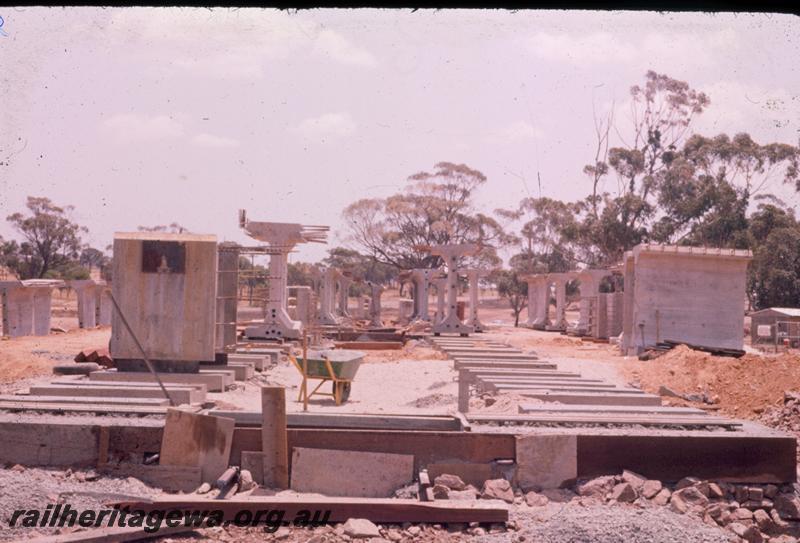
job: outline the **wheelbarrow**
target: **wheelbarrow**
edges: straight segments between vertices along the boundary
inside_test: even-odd
[[[320,383],[308,394],[307,398],[316,395],[333,397],[336,405],[340,405],[348,400],[352,386],[352,382],[364,357],[364,353],[359,351],[339,349],[327,349],[323,350],[308,350],[305,371],[302,356],[297,357],[289,356],[293,363],[304,378],[309,379],[319,379]],[[332,388],[330,393],[319,391],[326,382],[332,382]],[[303,393],[308,390],[301,387],[298,397],[298,401],[303,400]]]

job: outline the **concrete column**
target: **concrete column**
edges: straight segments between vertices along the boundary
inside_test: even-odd
[[[472,326],[464,323],[459,319],[457,312],[458,276],[457,264],[460,257],[475,254],[478,250],[478,246],[473,244],[460,244],[456,245],[439,245],[431,248],[431,254],[440,256],[444,261],[447,268],[447,280],[446,289],[447,295],[446,312],[443,319],[432,327],[435,335],[443,333],[457,333],[461,335],[467,335],[475,330]]]
[[[485,327],[481,322],[478,317],[479,291],[479,278],[484,277],[489,273],[484,270],[472,269],[466,271],[469,282],[470,302],[470,315],[467,321],[468,324],[472,326],[476,332],[483,332]]]
[[[375,283],[368,283],[371,291],[370,308],[370,326],[379,328],[383,326],[381,318],[381,295],[384,290],[383,286]]]
[[[237,244],[229,242],[218,243],[217,276],[216,333],[216,352],[224,352],[235,347],[237,340],[236,324],[237,320],[239,269],[239,249]]]
[[[565,330],[567,326],[567,323],[565,315],[566,297],[566,287],[567,279],[564,277],[557,277],[554,282],[556,305],[556,310],[553,325],[554,328]]]
[[[598,337],[597,323],[599,320],[599,314],[597,313],[599,290],[602,279],[611,273],[606,270],[584,270],[578,273],[577,278],[580,282],[580,311],[579,320],[575,328],[576,332],[594,337]]]
[[[79,328],[85,329],[88,328],[94,328],[97,324],[97,297],[96,292],[99,287],[93,280],[71,280],[66,283],[76,293]]]
[[[529,288],[532,283],[534,286],[534,293],[537,298],[535,305],[535,317],[531,327],[542,330],[550,324],[549,315],[550,285],[546,275],[539,274],[534,276],[531,282],[529,282]]]
[[[437,309],[433,321],[434,323],[438,323],[443,320],[445,312],[445,301],[447,289],[447,282],[446,278],[439,278],[432,281],[432,284],[436,287],[437,297]]]
[[[97,312],[96,317],[96,324],[99,326],[111,326],[113,306],[110,296],[111,291],[111,287],[104,282],[95,290]]]
[[[311,287],[305,286],[291,286],[287,288],[294,290],[295,294],[295,303],[296,319],[300,321],[304,326],[308,325],[310,316],[314,313],[311,310]]]
[[[635,262],[633,254],[631,251],[625,253],[623,271],[624,276],[623,295],[623,329],[620,344],[621,354],[627,355],[630,348],[634,345],[633,341],[634,328],[633,324],[634,304],[635,272]]]
[[[351,316],[348,310],[349,288],[353,281],[352,279],[342,274],[339,277],[337,282],[338,288],[338,313],[344,317],[351,317]]]
[[[334,314],[335,289],[336,279],[338,275],[338,271],[333,268],[327,268],[322,273],[322,279],[320,283],[320,289],[319,296],[320,304],[318,320],[319,324],[326,325],[338,325],[339,321]]]
[[[3,335],[10,337],[19,337],[33,334],[33,294],[32,289],[27,288],[19,281],[5,281],[0,283],[0,295],[2,299]]]
[[[413,300],[407,299],[400,299],[398,302],[398,323],[402,325],[408,324],[410,320],[413,309],[414,304]]]
[[[425,269],[415,269],[411,270],[410,275],[413,281],[414,287],[414,297],[415,305],[413,317],[430,323],[431,319],[429,309],[429,303],[430,285],[433,279],[440,271],[427,268]]]

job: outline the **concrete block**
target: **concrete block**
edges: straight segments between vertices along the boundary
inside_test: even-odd
[[[413,482],[414,455],[320,449],[294,448],[292,458],[291,489],[300,492],[315,492],[330,496],[383,498],[392,496],[395,490]]]
[[[235,423],[233,419],[190,413],[176,409],[167,410],[161,447],[159,464],[163,466],[183,466],[200,468],[202,481],[213,484],[228,466]]]
[[[524,489],[541,489],[558,488],[563,484],[577,478],[577,435],[517,435],[516,440],[517,484]]]
[[[199,373],[160,373],[159,377],[163,383],[198,384],[204,384],[209,392],[221,392],[234,381],[232,373],[207,373],[201,370]],[[133,381],[142,381],[156,383],[155,379],[150,373],[136,372],[119,372],[112,370],[92,372],[88,378],[93,381],[114,381],[118,382]]]
[[[65,396],[95,398],[164,398],[163,392],[158,386],[144,387],[120,387],[56,385],[42,385],[40,386],[31,386],[29,390],[31,395],[50,396]],[[198,403],[205,399],[205,393],[191,388],[185,388],[167,387],[167,392],[176,404]]]

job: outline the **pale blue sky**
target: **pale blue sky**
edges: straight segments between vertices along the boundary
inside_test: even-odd
[[[541,195],[565,199],[584,197],[590,187],[581,170],[593,158],[593,104],[600,112],[616,101],[618,122],[624,135],[628,89],[652,69],[686,81],[709,94],[713,103],[694,128],[704,134],[748,130],[759,142],[778,141],[797,144],[800,133],[800,26],[798,18],[786,15],[472,11],[326,10],[299,11],[118,8],[0,8],[7,36],[0,36],[0,162],[0,218],[23,208],[26,195],[47,195],[59,204],[74,204],[76,220],[90,229],[88,241],[101,248],[110,243],[114,231],[135,230],[138,225],[180,223],[198,233],[213,233],[224,239],[247,242],[237,225],[236,209],[245,207],[251,219],[331,225],[335,245],[343,207],[357,198],[389,195],[402,187],[407,176],[442,161],[463,162],[486,173],[490,181],[477,193],[481,208],[511,207],[526,195],[538,195],[537,171],[541,177]],[[293,258],[311,260],[324,256],[325,246],[305,247]],[[795,193],[776,185],[772,188],[795,206],[800,200]],[[3,219],[0,236],[15,236]]]

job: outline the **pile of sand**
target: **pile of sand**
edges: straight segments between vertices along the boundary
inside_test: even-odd
[[[782,404],[784,391],[800,389],[800,353],[786,353],[775,356],[766,356],[747,354],[741,358],[721,357],[694,350],[682,345],[651,361],[630,360],[623,363],[628,378],[640,384],[648,392],[657,393],[660,386],[665,386],[680,394],[706,393],[710,397],[718,397],[717,404],[721,411],[737,416],[752,416],[762,412],[767,406]]]

